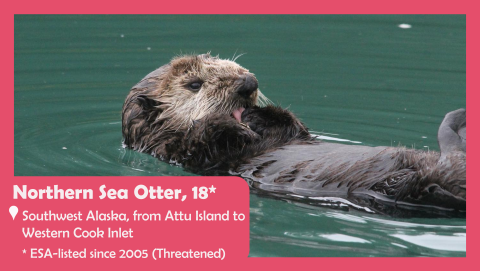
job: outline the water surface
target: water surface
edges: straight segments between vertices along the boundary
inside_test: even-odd
[[[130,88],[149,72],[166,63],[176,54],[211,52],[225,58],[244,53],[237,61],[257,76],[261,90],[275,103],[291,109],[315,133],[327,140],[342,140],[346,144],[400,146],[437,151],[436,132],[445,112],[466,106],[466,16],[15,16],[15,175],[20,176],[153,176],[192,175],[181,168],[163,163],[147,155],[123,149],[121,145],[121,107]],[[352,210],[347,211],[307,206],[297,203],[273,199],[251,194],[251,241],[250,256],[466,256],[466,219],[395,219]]]

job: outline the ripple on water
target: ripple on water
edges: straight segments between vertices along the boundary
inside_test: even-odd
[[[250,252],[250,256],[267,256],[259,250],[256,246],[267,246],[270,252],[274,251],[278,255],[303,256],[388,256],[392,257],[403,256],[465,256],[466,240],[466,229],[464,219],[395,219],[367,213],[351,209],[350,211],[333,210],[328,208],[297,204],[251,195],[251,242],[255,244]],[[285,250],[276,249],[277,245],[284,248],[289,247]],[[309,249],[307,254],[302,247]],[[277,210],[282,210],[281,214]]]
[[[98,116],[93,109],[90,117],[80,122],[73,122],[69,121],[68,115],[62,118],[55,114],[43,118],[55,120],[55,127],[50,127],[43,122],[30,121],[22,127],[21,131],[15,133],[16,139],[15,171],[16,175],[69,175],[73,176],[96,175],[123,175],[130,176],[145,175],[164,176],[187,175],[182,169],[162,162],[146,154],[136,152],[123,148],[121,144],[121,122],[117,121],[119,117],[111,118]]]

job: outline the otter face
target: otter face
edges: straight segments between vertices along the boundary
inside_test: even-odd
[[[174,58],[167,66],[159,81],[156,91],[151,93],[150,97],[158,102],[161,112],[158,117],[169,127],[176,129],[190,127],[193,122],[211,114],[223,114],[227,117],[232,117],[241,123],[241,115],[244,110],[249,107],[268,104],[269,100],[258,90],[258,82],[253,73],[232,61],[213,57],[208,54],[194,56],[185,56]]]

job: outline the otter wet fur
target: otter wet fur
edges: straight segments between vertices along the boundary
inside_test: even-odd
[[[258,89],[258,82],[254,75],[233,61],[204,54],[175,57],[172,61],[149,74],[131,89],[123,106],[122,119],[123,144],[128,148],[147,153],[169,163],[180,164],[188,171],[205,175],[238,175],[247,180],[253,192],[316,205],[331,205],[348,206],[372,212],[396,216],[433,216],[466,217],[466,111],[461,109],[447,113],[437,133],[441,152],[415,150],[401,147],[375,147],[346,145],[322,142],[310,135],[306,126],[290,111],[273,105]]]

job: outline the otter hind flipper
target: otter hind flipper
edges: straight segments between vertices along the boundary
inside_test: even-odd
[[[459,110],[452,111],[446,114],[439,128],[438,135],[438,141],[442,156],[453,151],[459,151],[466,152],[466,109],[457,109]]]

